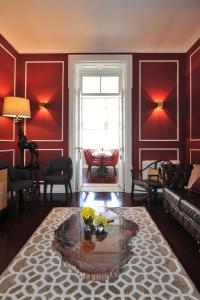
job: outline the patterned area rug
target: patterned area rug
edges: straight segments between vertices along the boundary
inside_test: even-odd
[[[54,234],[54,230],[73,213],[78,211],[78,208],[54,208],[28,241],[8,267],[0,277],[0,299],[11,300],[20,299],[33,300],[60,299],[99,300],[104,299],[115,300],[126,299],[124,300],[143,299],[171,299],[175,300],[182,299],[200,299],[200,295],[192,283],[153,221],[152,220],[145,208],[139,207],[133,208],[114,208],[112,211],[134,221],[140,226],[140,230],[136,237],[132,238],[131,244],[134,254],[124,268],[122,272],[116,280],[112,282],[108,280],[104,283],[96,281],[88,281],[81,279],[79,275],[70,271],[67,273],[62,272],[60,266],[60,259],[52,249],[52,242]]]

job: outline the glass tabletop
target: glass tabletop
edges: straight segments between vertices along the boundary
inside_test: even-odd
[[[113,213],[109,211],[109,215],[112,220],[105,228],[105,232],[101,235],[93,233],[94,234],[86,234],[84,228],[84,223],[81,217],[81,213],[73,214],[70,218],[63,222],[55,232],[53,243],[53,248],[61,257],[61,264],[63,271],[72,269],[79,273],[82,277],[91,280],[99,280],[103,281],[107,278],[116,278],[124,265],[126,264],[132,255],[130,244],[130,240],[137,234],[139,227],[137,224]]]

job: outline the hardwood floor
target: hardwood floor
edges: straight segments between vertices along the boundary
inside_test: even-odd
[[[45,201],[42,197],[33,199],[33,203],[25,203],[21,208],[19,217],[17,218],[12,210],[3,212],[0,217],[0,274],[5,269],[35,230],[43,220],[53,207],[66,206],[81,207],[85,205],[94,207],[97,206],[116,207],[145,206],[154,221],[172,249],[175,254],[200,292],[200,254],[198,246],[191,236],[174,220],[164,213],[162,202],[154,199],[150,205],[145,201],[145,197],[142,195],[136,197],[131,203],[130,194],[118,193],[105,193],[83,192],[73,194],[72,199],[66,199],[65,194],[54,194],[52,201],[48,197]]]

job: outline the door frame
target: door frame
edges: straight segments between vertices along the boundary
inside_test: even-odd
[[[130,170],[132,167],[132,55],[122,55],[112,54],[108,55],[102,54],[94,54],[92,55],[85,54],[81,55],[68,55],[68,68],[69,108],[69,116],[68,147],[68,153],[74,163],[76,159],[75,147],[76,135],[76,127],[75,102],[74,100],[76,96],[77,91],[75,85],[76,83],[74,79],[75,69],[76,64],[81,62],[85,63],[90,62],[117,62],[124,63],[126,71],[125,106],[125,111],[124,113],[125,117],[124,124],[125,128],[124,145],[125,145],[124,152],[124,192],[130,193],[131,189],[131,174]],[[74,165],[74,169],[73,176],[71,181],[72,187],[73,192],[77,191],[77,178],[76,176],[77,172],[76,165]]]

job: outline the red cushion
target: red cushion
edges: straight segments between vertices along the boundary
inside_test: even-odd
[[[196,192],[200,193],[200,176],[193,184],[191,188],[191,190]]]

